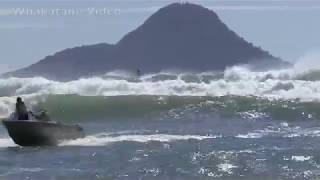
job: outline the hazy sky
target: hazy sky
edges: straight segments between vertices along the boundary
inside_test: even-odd
[[[140,25],[153,13],[159,8],[176,1],[152,0],[112,0],[100,1],[52,0],[32,1],[28,0],[12,1],[0,1],[0,73],[29,65],[47,56],[64,49],[82,45],[99,43],[103,42],[114,43],[118,41],[122,36],[131,31]],[[274,55],[290,61],[294,61],[309,51],[320,50],[320,1],[316,0],[235,0],[199,0],[197,1],[187,1],[203,5],[214,10],[229,27],[247,40],[269,51]]]

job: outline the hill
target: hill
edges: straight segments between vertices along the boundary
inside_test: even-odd
[[[273,56],[266,51],[248,42],[231,30],[221,21],[216,13],[208,9],[198,5],[186,3],[182,4],[178,3],[173,3],[161,9],[155,13],[143,23],[140,27],[124,36],[119,42],[113,45],[104,43],[67,49],[50,56],[46,57],[42,60],[28,67],[12,72],[7,73],[6,76],[30,77],[35,76],[42,76],[50,79],[65,80],[76,79],[80,77],[101,74],[108,71],[119,69],[134,71],[139,68],[144,72],[157,72],[166,69],[174,69],[198,71],[218,70],[222,70],[229,66],[249,63],[277,66],[288,65],[285,62]]]

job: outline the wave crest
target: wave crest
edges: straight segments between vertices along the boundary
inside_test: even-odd
[[[226,106],[222,108],[214,106],[213,110],[221,112],[233,112],[230,114],[239,115],[244,117],[279,116],[288,115],[291,117],[300,113],[299,117],[303,117],[301,113],[308,114],[313,117],[318,117],[317,107],[320,97],[320,72],[317,68],[301,69],[296,66],[290,69],[274,70],[262,72],[256,72],[241,66],[235,66],[227,69],[223,72],[184,73],[180,72],[162,72],[154,74],[149,74],[139,77],[132,74],[120,71],[110,72],[100,77],[85,78],[73,81],[65,82],[52,81],[41,77],[29,78],[14,78],[0,79],[0,116],[7,116],[13,109],[16,96],[22,96],[30,106],[34,107],[40,104],[52,111],[55,114],[65,114],[62,112],[71,111],[70,113],[83,114],[81,111],[91,114],[95,113],[104,117],[108,113],[111,114],[116,114],[124,108],[133,110],[128,112],[129,115],[136,114],[140,115],[146,113],[166,110],[167,111],[177,108],[181,108],[187,105],[191,105],[201,109],[198,105],[205,102],[212,102],[216,105],[220,103]],[[157,106],[164,102],[158,100],[160,97],[171,101],[166,104],[161,106]],[[251,103],[251,107],[238,103],[246,103],[247,101]],[[113,105],[106,103],[108,101],[113,102]],[[103,109],[106,113],[99,113]],[[289,107],[297,109],[284,108],[285,106]],[[104,109],[107,106],[110,111]],[[233,102],[236,104],[230,104],[229,101]],[[142,109],[148,110],[139,110],[138,106]]]

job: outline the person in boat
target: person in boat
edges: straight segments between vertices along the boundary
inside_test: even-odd
[[[21,97],[18,97],[17,100],[16,105],[16,109],[15,113],[16,113],[18,121],[19,120],[29,120],[29,115],[27,109],[27,108],[24,102],[23,102]]]
[[[48,115],[46,110],[42,110],[39,114],[35,114],[31,112],[31,113],[37,120],[41,121],[45,121],[46,122],[51,121],[50,117]]]

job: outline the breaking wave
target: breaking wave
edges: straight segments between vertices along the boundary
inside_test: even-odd
[[[123,71],[113,71],[99,77],[85,78],[73,81],[65,82],[52,81],[41,77],[29,78],[14,78],[0,79],[0,117],[7,117],[13,110],[16,96],[22,96],[28,105],[34,109],[41,107],[48,109],[53,116],[63,119],[75,118],[79,119],[91,116],[100,117],[108,117],[125,116],[129,117],[157,113],[163,113],[176,115],[180,112],[187,113],[191,110],[205,112],[214,112],[223,115],[228,115],[254,119],[262,117],[304,119],[318,119],[320,115],[319,103],[320,97],[320,68],[312,65],[307,66],[299,63],[289,69],[255,72],[244,66],[231,67],[222,72],[185,73],[179,72],[162,72],[154,74],[149,74],[139,77]]]
[[[107,96],[130,95],[151,95],[184,96],[223,96],[227,95],[248,96],[255,96],[269,98],[292,99],[300,99],[306,101],[319,100],[320,88],[320,70],[311,70],[307,72],[301,72],[297,73],[293,69],[263,72],[253,72],[243,67],[234,67],[226,70],[224,73],[215,72],[199,73],[162,73],[146,75],[139,78],[129,78],[125,75],[112,76],[108,75],[83,79],[67,82],[60,82],[48,80],[40,77],[32,78],[18,78],[0,79],[0,96],[4,97],[21,95],[40,94],[75,94],[85,96]]]
[[[9,96],[36,94],[76,94],[86,96],[106,96],[129,95],[162,95],[193,96],[213,96],[236,95],[241,96],[252,95],[262,97],[289,99],[295,99],[297,98],[308,101],[318,99],[319,91],[320,70],[314,69],[306,71],[291,69],[262,72],[254,72],[244,67],[239,66],[235,66],[223,72],[189,73],[174,73],[165,72],[147,75],[137,78],[133,75],[130,79],[127,74],[118,73],[109,73],[100,77],[95,77],[66,82],[51,81],[41,77],[31,78],[16,78],[0,79],[0,97]]]

